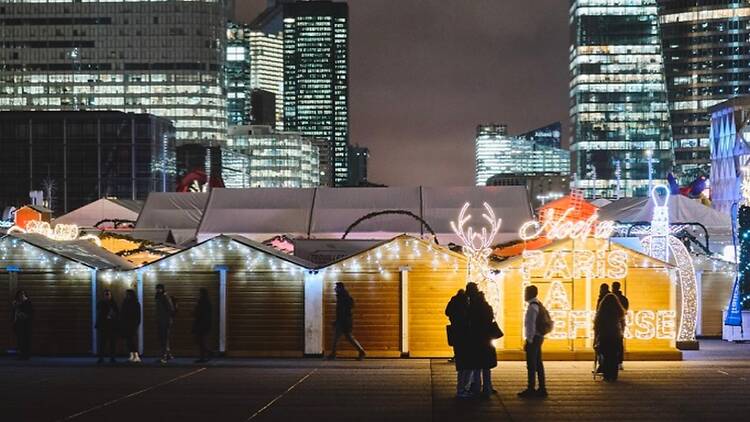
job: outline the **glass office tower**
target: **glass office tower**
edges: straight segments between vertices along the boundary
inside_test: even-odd
[[[281,35],[273,34],[267,34],[261,31],[252,30],[249,34],[250,85],[252,89],[273,93],[275,97],[276,128],[283,131],[284,82],[283,39]]]
[[[750,3],[746,0],[659,0],[659,10],[668,94],[670,107],[676,169],[684,183],[692,182],[697,176],[709,174],[710,159],[709,142],[710,118],[708,108],[734,96],[750,94],[750,46],[748,42],[750,35]]]
[[[250,124],[251,106],[250,66],[249,41],[249,27],[229,21],[227,28],[227,38],[225,72],[227,96],[227,117],[229,126],[244,125]]]
[[[252,25],[265,33],[283,37],[284,85],[283,89],[284,129],[329,142],[333,153],[333,181],[335,186],[345,186],[348,181],[349,109],[348,74],[348,6],[345,2],[319,1],[288,1],[278,2],[260,15]]]
[[[226,137],[226,104],[223,75],[227,4],[224,0],[162,1],[110,0],[104,1],[54,0],[16,0],[0,2],[0,110],[115,110],[138,113],[149,113],[175,121],[177,142],[219,143]]]
[[[664,179],[672,164],[668,109],[658,28],[656,0],[629,0],[618,2],[607,0],[572,0],[570,10],[571,35],[570,62],[571,81],[570,89],[572,136],[571,151],[573,155],[576,184],[589,196],[616,197],[619,183],[624,196],[645,195],[648,189],[650,172],[654,180]]]

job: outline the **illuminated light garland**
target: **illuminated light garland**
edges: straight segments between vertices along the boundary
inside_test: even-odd
[[[80,231],[77,225],[73,224],[69,225],[65,224],[59,224],[52,228],[49,223],[41,221],[33,220],[28,222],[25,229],[18,226],[13,226],[8,230],[8,234],[16,233],[29,234],[38,234],[53,240],[58,241],[90,240],[98,246],[101,246],[101,241],[97,236],[91,235],[80,235]]]
[[[534,220],[530,221],[524,223],[519,230],[519,237],[525,241],[536,239],[544,235],[551,240],[559,240],[563,239],[582,240],[592,236],[598,239],[608,239],[613,233],[615,226],[615,222],[607,220],[598,221],[598,214],[594,214],[585,220],[581,221],[571,221],[567,218],[575,211],[575,208],[569,208],[558,217],[555,216],[555,209],[548,209],[546,213],[541,217],[542,222]]]

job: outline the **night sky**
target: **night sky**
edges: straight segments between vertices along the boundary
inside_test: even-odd
[[[396,186],[412,185],[443,186],[472,185],[474,176],[473,141],[476,125],[483,122],[508,123],[511,134],[519,133],[560,120],[565,126],[564,141],[567,145],[568,95],[568,1],[556,0],[349,0],[350,16],[350,75],[351,141],[370,148],[369,181]],[[247,23],[265,8],[266,0],[237,0],[236,19]]]

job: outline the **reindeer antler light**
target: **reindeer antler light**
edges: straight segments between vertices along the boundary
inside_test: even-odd
[[[461,210],[457,222],[451,222],[451,228],[464,245],[466,255],[477,255],[488,256],[491,251],[492,244],[501,226],[502,219],[497,219],[493,210],[487,202],[483,203],[486,212],[481,215],[490,225],[489,231],[486,227],[481,227],[481,232],[475,232],[473,227],[464,228],[464,225],[471,219],[471,215],[466,213],[471,204],[466,202]]]

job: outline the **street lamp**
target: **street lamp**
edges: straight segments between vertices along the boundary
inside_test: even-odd
[[[651,192],[653,187],[653,150],[648,148],[645,152],[646,154],[648,166],[648,192]]]

